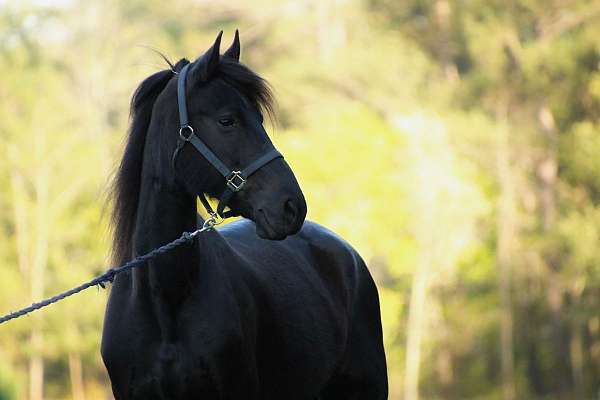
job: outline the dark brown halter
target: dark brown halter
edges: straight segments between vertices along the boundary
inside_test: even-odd
[[[231,211],[224,212],[225,208],[235,193],[241,190],[250,176],[259,169],[273,160],[284,157],[273,147],[241,170],[234,170],[226,166],[218,157],[199,137],[194,134],[194,130],[190,125],[187,110],[185,91],[186,78],[190,64],[186,64],[178,74],[177,91],[180,124],[178,144],[173,156],[173,167],[175,167],[176,158],[179,152],[187,142],[191,143],[204,157],[226,180],[226,188],[220,197],[216,213],[215,213],[203,193],[199,196],[202,203],[208,213],[213,217],[217,215],[223,218],[226,218],[237,215]]]

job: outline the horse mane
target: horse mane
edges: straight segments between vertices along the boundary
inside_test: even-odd
[[[190,61],[182,59],[174,65],[164,56],[159,53],[170,68],[157,72],[145,79],[135,90],[131,100],[130,109],[130,123],[123,156],[111,184],[109,197],[112,207],[111,221],[112,241],[112,252],[111,256],[113,265],[118,266],[128,261],[132,256],[134,232],[141,185],[142,164],[147,131],[150,123],[153,108],[156,100],[174,74],[181,70]],[[274,102],[269,83],[244,65],[227,57],[221,57],[216,73],[215,78],[220,78],[233,87],[263,114],[267,114],[270,120],[274,122]]]

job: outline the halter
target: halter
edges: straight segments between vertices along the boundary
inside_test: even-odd
[[[213,225],[215,224],[218,216],[226,218],[238,215],[231,210],[224,212],[224,210],[234,194],[242,189],[250,176],[259,169],[274,160],[283,157],[274,147],[256,159],[243,169],[239,170],[232,169],[225,165],[218,157],[199,137],[194,134],[194,130],[189,123],[186,101],[185,90],[186,78],[190,64],[186,64],[178,74],[177,88],[177,92],[180,126],[178,143],[172,159],[173,168],[175,168],[176,159],[179,152],[187,142],[191,143],[202,156],[223,176],[226,181],[226,188],[220,197],[216,213],[210,205],[204,194],[199,195],[201,202],[210,216]]]

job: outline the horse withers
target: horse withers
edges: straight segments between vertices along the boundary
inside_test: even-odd
[[[290,166],[275,149],[263,127],[263,114],[272,114],[272,95],[266,82],[239,61],[240,47],[237,31],[234,42],[222,56],[219,51],[221,34],[207,52],[191,63],[184,59],[144,80],[132,96],[132,119],[128,139],[113,185],[113,261],[117,265],[179,237],[182,232],[197,229],[197,198],[216,197],[242,219],[199,235],[195,241],[149,261],[149,265],[117,276],[112,286],[105,317],[101,351],[116,399],[324,399],[387,399],[387,377],[377,289],[362,258],[350,245],[327,229],[306,220],[306,202]]]

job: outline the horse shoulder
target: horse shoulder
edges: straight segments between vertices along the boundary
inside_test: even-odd
[[[313,261],[313,266],[323,281],[343,304],[345,309],[349,310],[357,294],[357,289],[361,280],[365,280],[365,272],[369,275],[365,264],[359,253],[344,239],[332,231],[314,222],[307,221],[299,234],[308,244]]]

